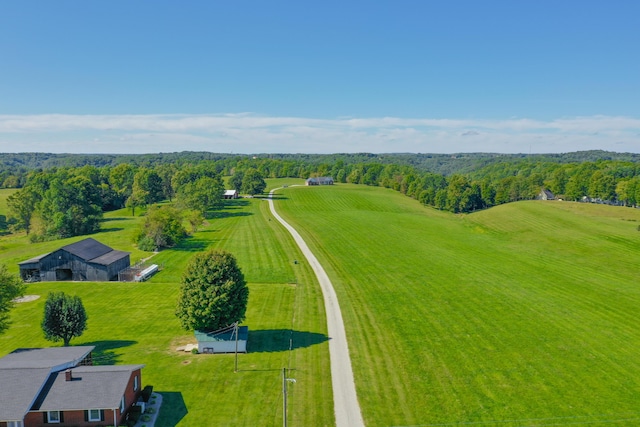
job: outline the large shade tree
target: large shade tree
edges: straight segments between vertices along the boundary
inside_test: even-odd
[[[262,194],[266,187],[266,183],[261,173],[257,170],[253,168],[249,168],[244,174],[242,180],[242,192],[248,194],[253,195]]]
[[[176,312],[183,328],[188,330],[214,331],[244,320],[248,301],[249,289],[234,256],[229,252],[213,249],[194,256],[189,262],[183,277]]]
[[[8,272],[6,266],[0,263],[0,333],[4,332],[9,327],[9,311],[14,305],[14,299],[23,295],[25,286],[17,276]]]
[[[42,328],[46,339],[55,342],[62,340],[65,346],[69,345],[71,339],[82,335],[87,326],[87,315],[81,300],[78,296],[69,296],[62,292],[53,292],[48,294],[44,309],[44,317],[42,323]]]

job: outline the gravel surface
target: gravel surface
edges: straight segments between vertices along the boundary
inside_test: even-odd
[[[271,212],[274,216],[290,233],[301,250],[317,276],[323,293],[326,312],[329,340],[329,345],[334,402],[334,407],[337,427],[357,427],[365,426],[357,398],[344,324],[336,293],[329,278],[321,265],[297,231],[279,216],[275,209],[272,197],[275,190],[270,191],[268,200]]]

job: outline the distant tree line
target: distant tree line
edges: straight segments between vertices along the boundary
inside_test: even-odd
[[[541,156],[461,155],[447,156],[464,158],[464,172],[445,174],[425,170],[409,163],[410,155],[372,155],[368,154],[235,156],[204,153],[182,153],[134,156],[105,156],[103,166],[53,167],[46,169],[28,169],[24,176],[15,177],[20,189],[8,198],[9,218],[0,218],[0,227],[25,230],[34,240],[62,238],[99,231],[104,212],[127,207],[134,216],[137,210],[164,201],[172,202],[175,212],[164,206],[148,212],[146,231],[137,238],[147,248],[169,246],[187,231],[169,226],[187,220],[194,231],[210,211],[222,205],[224,191],[223,176],[229,176],[229,186],[246,194],[261,194],[266,186],[264,178],[332,176],[336,182],[386,187],[400,192],[428,206],[457,213],[470,212],[513,201],[534,199],[544,187],[567,200],[595,200],[629,206],[640,205],[640,157],[633,155],[618,155],[602,152],[583,152],[582,157],[602,157],[596,160],[566,162],[565,158],[581,157],[576,154]],[[73,156],[48,158],[40,154],[32,154],[36,159],[79,160]],[[137,159],[136,163],[116,162],[128,158]],[[97,162],[100,156],[80,156]],[[390,159],[401,159],[400,163],[385,163]],[[418,163],[427,155],[415,155]],[[445,157],[437,155],[438,160],[445,161]],[[168,226],[172,232],[162,232]],[[471,167],[470,158],[477,166]]]

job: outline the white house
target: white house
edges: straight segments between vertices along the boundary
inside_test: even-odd
[[[230,190],[225,190],[225,192],[223,198],[226,199],[237,199],[239,196],[238,191],[234,189]]]

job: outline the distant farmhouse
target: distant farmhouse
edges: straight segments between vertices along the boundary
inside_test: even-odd
[[[236,199],[240,196],[239,195],[237,190],[225,190],[225,192],[223,198],[226,199]]]
[[[145,365],[114,365],[92,366],[92,355],[95,346],[72,346],[47,348],[19,349],[0,359],[0,427],[38,427],[54,424],[80,426],[120,426],[125,424],[127,415],[131,407],[136,404],[141,394],[141,370]]]
[[[552,192],[547,189],[545,189],[543,188],[539,194],[537,198],[540,200],[555,200],[555,196]]]
[[[333,185],[334,181],[332,177],[311,177],[306,180],[305,183],[307,186],[320,185]]]
[[[130,266],[130,253],[112,249],[92,238],[88,238],[66,246],[57,250],[19,263],[21,279],[28,282],[37,281],[109,281],[118,279],[118,273]]]

